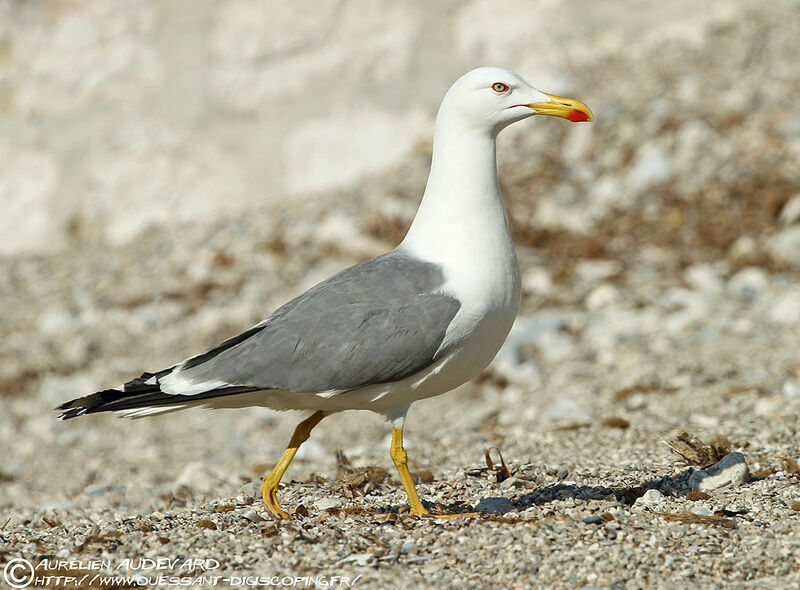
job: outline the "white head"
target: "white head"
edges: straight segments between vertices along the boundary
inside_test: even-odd
[[[557,116],[569,119],[574,122],[593,120],[592,113],[586,105],[579,101],[546,94],[534,88],[523,78],[511,71],[494,67],[481,67],[466,73],[453,84],[444,97],[437,116],[437,124],[447,122],[447,126],[452,126],[490,133],[494,136],[510,124],[537,114]]]

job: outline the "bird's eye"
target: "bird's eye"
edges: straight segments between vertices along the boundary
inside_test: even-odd
[[[504,93],[508,91],[510,87],[506,84],[501,82],[497,82],[492,85],[492,88],[495,92],[500,93]]]

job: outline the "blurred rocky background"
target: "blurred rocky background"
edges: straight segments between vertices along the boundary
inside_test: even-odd
[[[410,2],[335,0],[283,2],[186,0],[0,0],[0,449],[0,523],[11,517],[0,553],[31,546],[39,528],[50,532],[54,548],[76,532],[41,524],[54,511],[62,521],[114,523],[115,513],[141,513],[232,496],[279,456],[297,418],[261,410],[213,413],[195,411],[135,422],[100,415],[65,423],[53,421],[55,404],[181,360],[255,323],[284,301],[343,267],[391,248],[403,237],[426,183],[435,108],[452,81],[473,66],[498,65],[515,70],[544,91],[582,99],[593,109],[597,122],[583,126],[543,117],[507,129],[499,139],[500,178],[522,268],[524,306],[507,345],[479,382],[413,407],[407,432],[409,455],[437,477],[422,495],[444,501],[445,488],[473,507],[486,495],[509,497],[520,514],[541,515],[532,493],[549,484],[604,485],[616,493],[618,502],[557,493],[542,500],[548,508],[581,517],[602,504],[620,525],[602,541],[624,545],[616,560],[598,560],[590,533],[559,528],[546,545],[569,565],[583,564],[572,585],[628,580],[635,588],[698,579],[692,560],[671,562],[654,548],[675,543],[713,544],[705,568],[731,580],[760,580],[771,586],[797,582],[798,487],[780,457],[797,457],[800,381],[800,1],[648,0],[605,2],[538,0]],[[709,508],[748,511],[728,540],[635,511],[628,505],[652,488],[678,511],[688,488],[686,469],[660,440],[685,429],[729,438],[761,478],[710,501]],[[355,464],[390,467],[386,425],[376,416],[348,413],[323,421],[286,478],[335,477],[334,448],[342,448]],[[465,466],[481,462],[487,446],[500,446],[507,461],[538,475],[503,487],[463,482]],[[564,580],[541,546],[525,559],[551,584]],[[403,501],[395,479],[355,505]],[[365,549],[352,540],[328,550],[340,560]],[[517,564],[470,575],[518,575]],[[149,550],[131,532],[131,558]],[[386,583],[398,579],[391,567],[373,574]],[[753,552],[734,550],[752,538]]]

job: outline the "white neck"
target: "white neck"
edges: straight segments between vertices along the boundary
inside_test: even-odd
[[[417,214],[400,248],[406,249],[418,257],[442,265],[446,277],[447,289],[457,294],[461,300],[482,307],[500,307],[517,310],[519,295],[519,274],[515,252],[508,228],[497,176],[495,139],[492,133],[462,127],[441,117],[437,119],[431,170],[425,192]]]
[[[460,247],[462,242],[476,238],[475,232],[508,233],[497,174],[495,140],[490,133],[460,128],[443,124],[441,115],[437,120],[434,138],[432,165],[427,185],[417,214],[402,244],[417,250],[436,251],[449,246]]]

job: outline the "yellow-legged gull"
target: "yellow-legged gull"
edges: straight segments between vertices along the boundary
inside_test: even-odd
[[[274,515],[287,518],[277,499],[278,485],[296,452],[318,422],[331,413],[351,409],[368,409],[385,415],[393,424],[391,455],[408,496],[411,514],[428,515],[415,489],[402,443],[404,419],[411,402],[449,391],[474,377],[491,362],[510,330],[520,304],[520,278],[515,250],[509,233],[497,177],[495,137],[505,126],[537,114],[552,115],[575,121],[592,121],[591,111],[582,102],[541,93],[516,74],[505,69],[485,67],[468,72],[453,84],[441,103],[436,120],[431,173],[417,214],[403,242],[390,252],[341,271],[278,309],[262,322],[208,350],[156,373],[147,373],[122,385],[61,404],[63,420],[105,410],[136,417],[196,406],[215,408],[255,406],[314,411],[297,427],[283,456],[261,485],[265,504]]]

